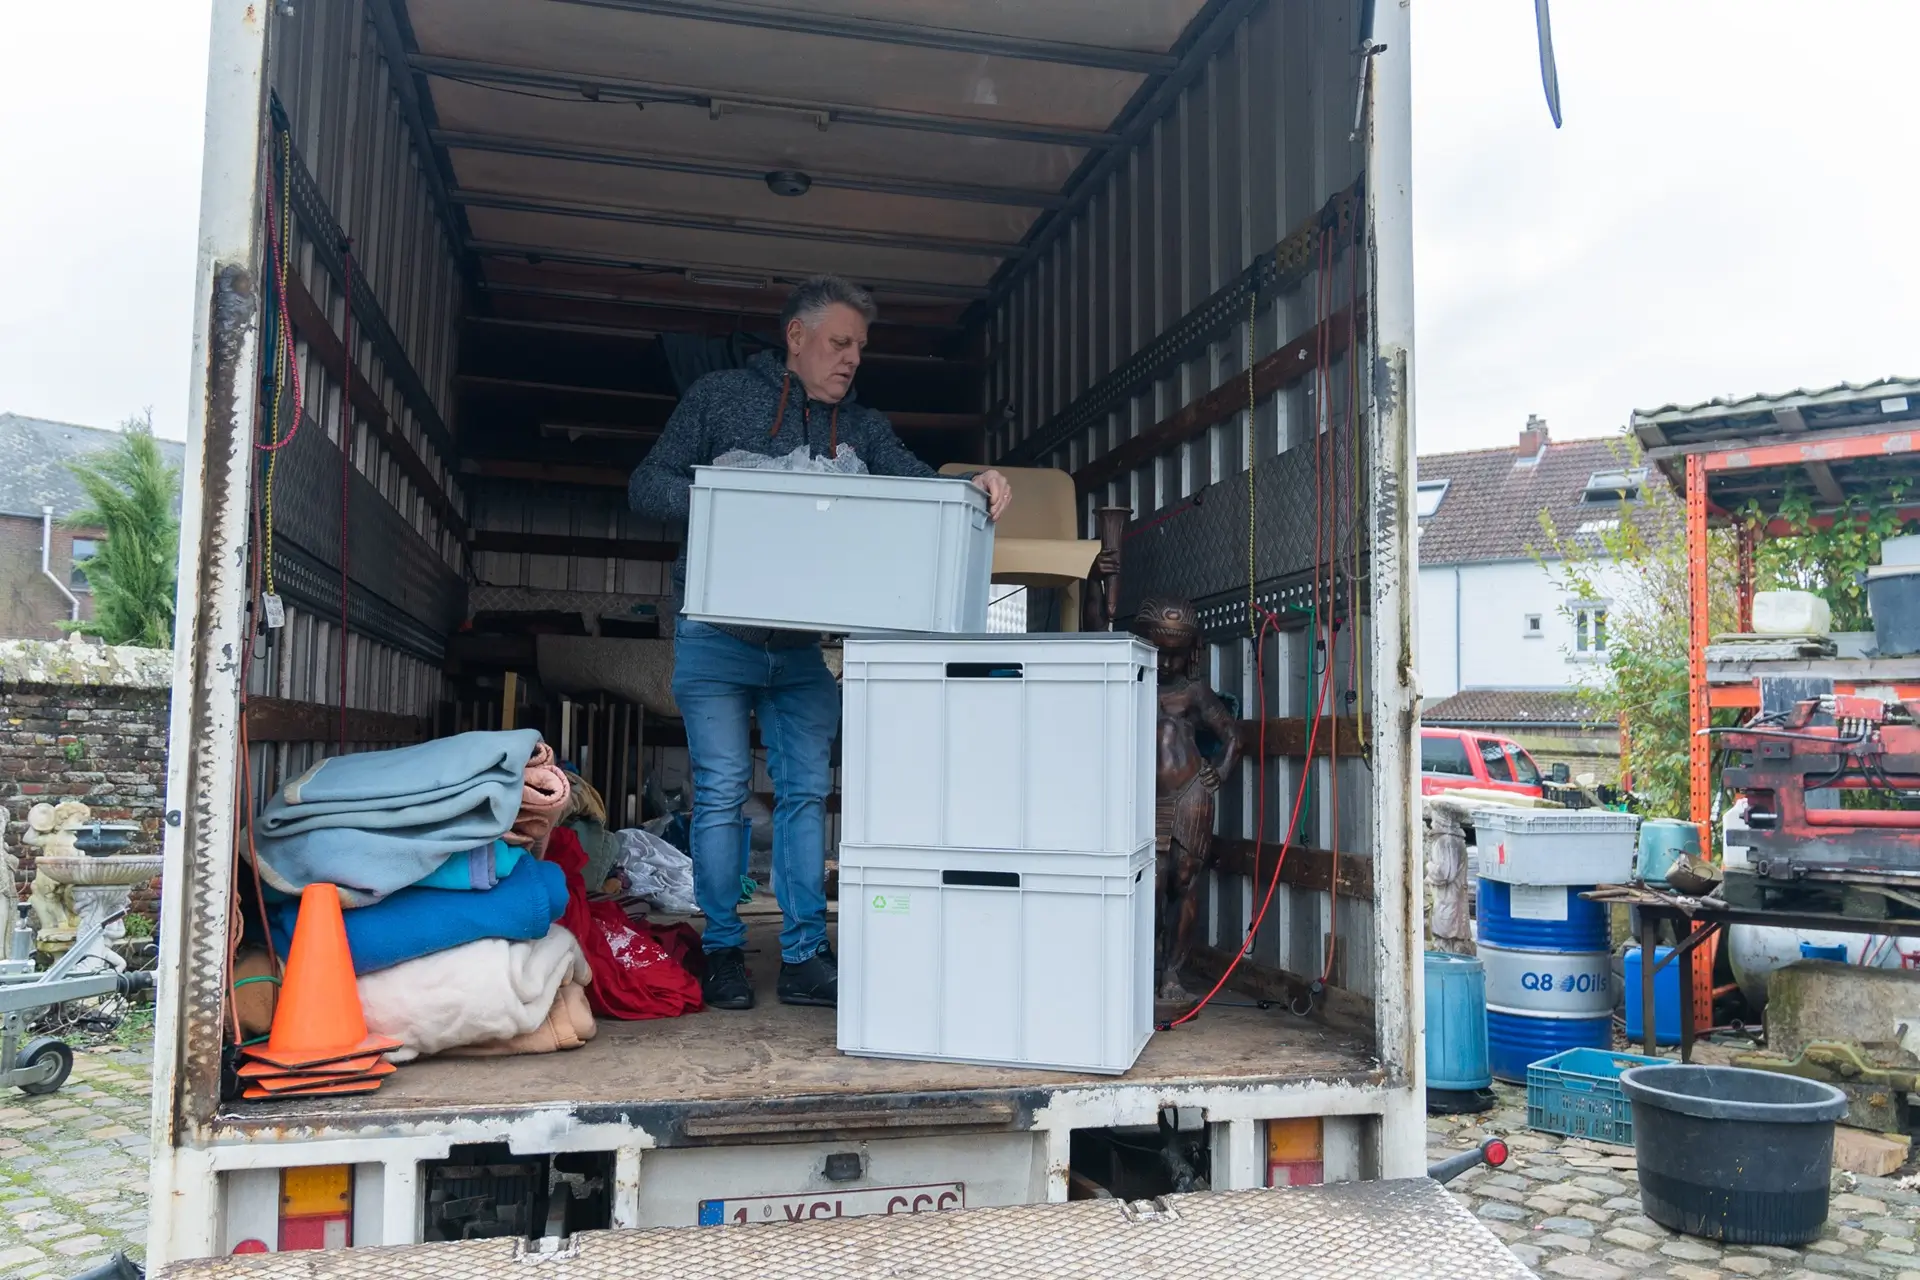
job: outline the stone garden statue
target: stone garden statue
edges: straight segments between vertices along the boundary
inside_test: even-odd
[[[1199,677],[1200,625],[1194,606],[1185,600],[1150,598],[1142,602],[1131,629],[1158,647],[1158,695],[1156,805],[1157,892],[1155,938],[1157,996],[1161,1001],[1178,1002],[1188,998],[1178,975],[1190,956],[1199,904],[1201,877],[1208,863],[1220,776],[1231,773],[1241,757],[1236,720],[1224,701]],[[1202,729],[1222,744],[1217,759],[1210,759],[1199,746]]]
[[[0,960],[11,955],[12,937],[17,922],[19,859],[7,848],[6,837],[8,815],[4,807],[0,807]]]
[[[78,830],[91,816],[91,807],[77,801],[64,801],[58,804],[38,803],[29,810],[23,842],[35,849],[38,859],[71,857],[77,854],[76,842]],[[36,871],[29,899],[40,938],[71,939],[79,923],[74,907],[70,885],[57,880],[42,869]]]

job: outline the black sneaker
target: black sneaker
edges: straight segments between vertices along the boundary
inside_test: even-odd
[[[743,949],[734,946],[705,953],[706,973],[702,983],[704,1003],[711,1008],[729,1010],[746,1010],[754,1007],[754,995],[747,973]]]
[[[794,965],[783,961],[778,984],[778,998],[783,1004],[829,1007],[837,1005],[837,962],[831,947],[824,947],[807,960]]]

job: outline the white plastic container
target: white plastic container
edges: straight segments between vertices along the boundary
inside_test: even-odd
[[[1742,795],[1725,812],[1722,819],[1722,859],[1723,871],[1737,870],[1744,871],[1750,868],[1750,847],[1747,842],[1750,827],[1746,820],[1749,809],[1748,800]]]
[[[1124,861],[1075,855],[991,854],[877,848],[844,844],[840,847],[838,1047],[847,1054],[1118,1074],[1130,1069],[1152,1033],[1154,866],[1151,844]]]
[[[1898,566],[1905,567],[1920,567],[1920,535],[1905,535],[1884,539],[1881,546],[1881,566],[1886,567]]]
[[[703,622],[817,632],[972,633],[986,629],[993,543],[986,496],[965,479],[823,474],[698,466],[691,490],[684,615]]]
[[[1823,636],[1831,632],[1831,607],[1825,599],[1811,592],[1782,590],[1757,592],[1753,600],[1753,627],[1756,634],[1798,636]]]
[[[1627,882],[1633,871],[1639,817],[1602,810],[1552,811],[1488,808],[1474,812],[1478,854],[1477,874],[1491,880],[1523,885],[1586,885]]]
[[[843,653],[842,839],[855,845],[1100,854],[1126,858],[1154,839],[1155,728],[1157,721],[1156,651],[1149,643],[1122,632],[949,637],[849,637]]]

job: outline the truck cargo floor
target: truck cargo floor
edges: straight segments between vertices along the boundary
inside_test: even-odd
[[[757,1007],[747,1012],[708,1011],[679,1018],[637,1022],[600,1021],[596,1039],[572,1052],[514,1057],[426,1059],[403,1065],[377,1093],[349,1098],[226,1104],[221,1121],[243,1128],[253,1121],[278,1128],[308,1120],[323,1126],[386,1116],[489,1112],[571,1103],[582,1113],[641,1110],[740,1111],[742,1104],[825,1098],[873,1106],[889,1095],[942,1096],[1029,1092],[1086,1086],[1323,1081],[1369,1084],[1379,1077],[1364,1035],[1291,1016],[1283,1008],[1259,1009],[1232,992],[1190,1025],[1154,1036],[1131,1071],[1118,1076],[847,1056],[836,1050],[834,1010],[780,1005],[776,999],[778,920],[761,919],[749,925],[748,959],[756,987]]]

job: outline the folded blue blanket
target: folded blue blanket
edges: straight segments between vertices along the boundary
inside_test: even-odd
[[[450,856],[436,870],[418,882],[415,887],[449,890],[487,890],[501,882],[528,853],[526,848],[507,844],[504,840],[496,840]]]
[[[400,749],[329,757],[284,787],[265,804],[256,825],[256,844],[262,879],[278,890],[295,894],[312,882],[337,884],[346,906],[362,907],[428,876],[450,855],[496,839],[509,831],[521,807],[526,764],[540,738],[534,730],[465,733]]]
[[[391,894],[378,903],[344,912],[348,943],[357,975],[367,973],[483,938],[538,939],[565,913],[568,897],[565,874],[553,864],[528,858],[520,860],[498,885],[485,891],[408,888]],[[268,914],[279,954],[287,955],[298,913],[297,901],[269,905]]]

